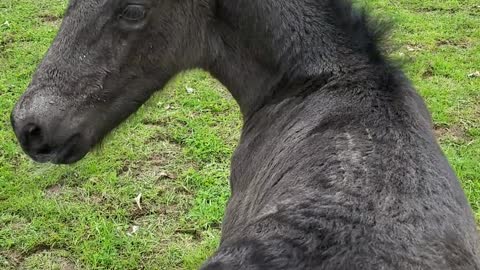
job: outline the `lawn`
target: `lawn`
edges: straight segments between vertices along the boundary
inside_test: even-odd
[[[113,133],[99,149],[74,166],[39,165],[32,162],[21,152],[10,127],[9,115],[16,101],[29,83],[32,73],[54,37],[60,23],[66,0],[0,0],[0,269],[196,269],[214,250],[218,243],[223,210],[229,194],[228,181],[230,157],[238,139],[241,126],[240,113],[233,99],[221,84],[202,71],[193,71],[177,76],[163,92],[155,96],[135,115]],[[405,70],[429,105],[441,145],[461,180],[477,218],[480,222],[480,77],[474,74],[480,70],[480,6],[477,0],[366,0],[372,11],[395,22],[392,41],[397,49],[391,55],[405,63]]]

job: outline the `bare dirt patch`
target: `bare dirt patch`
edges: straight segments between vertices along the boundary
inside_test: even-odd
[[[420,44],[416,44],[410,43],[412,44],[407,44],[406,47],[405,47],[408,52],[411,52],[422,51],[426,49]]]
[[[149,159],[145,161],[141,161],[135,162],[125,161],[123,165],[117,171],[118,176],[129,176],[137,179],[141,179],[147,177],[147,176],[156,178],[157,180],[168,179],[172,180],[177,178],[176,175],[166,170],[165,167],[168,163],[168,154],[162,155],[158,154],[153,156]]]
[[[7,267],[11,267],[12,269],[16,269],[23,261],[24,260],[24,256],[19,252],[15,251],[7,251],[3,252],[0,252],[0,259],[7,260],[3,262],[4,265],[2,266]]]
[[[1,52],[4,48],[5,50],[8,46],[16,41],[14,36],[8,33],[1,39],[0,40],[0,49],[2,49]]]
[[[118,176],[129,176],[138,179],[148,177],[152,177],[158,180],[173,180],[177,178],[176,174],[168,170],[168,168],[172,160],[177,160],[182,153],[182,147],[169,141],[161,140],[156,138],[150,143],[161,144],[161,151],[153,153],[147,158],[145,160],[133,161],[125,160],[117,171]]]
[[[151,119],[147,118],[142,120],[141,123],[148,126],[166,126],[170,120],[168,118],[166,119]]]
[[[432,7],[423,7],[415,9],[416,12],[423,13],[438,12],[445,13],[454,14],[462,10],[460,8],[448,7],[450,8],[440,7],[436,7],[430,6]]]
[[[180,207],[178,204],[162,204],[154,206],[150,205],[146,205],[140,209],[134,205],[128,210],[129,216],[129,220],[136,222],[147,216],[169,216],[170,219],[174,218],[178,218],[185,212],[180,209]]]
[[[421,75],[423,79],[429,78],[433,76],[434,76],[435,72],[434,66],[433,66],[430,62],[424,71],[423,71]]]
[[[24,258],[24,260],[19,266],[20,269],[52,269],[69,270],[73,270],[80,269],[71,259],[67,258],[67,252],[63,250],[54,250],[50,251],[43,251],[35,253],[28,257]]]
[[[38,260],[37,257],[41,257],[47,254],[51,257],[54,253],[59,254],[66,253],[66,251],[43,243],[39,243],[28,250],[24,252],[14,250],[8,251],[0,251],[0,258],[6,259],[6,267],[13,267],[13,269],[31,269],[31,267],[26,266],[30,264],[32,260]],[[67,270],[76,269],[71,267],[72,265],[67,259],[57,255],[58,259],[58,265],[64,265],[58,269],[63,269]],[[38,261],[44,262],[47,261],[43,258]],[[34,268],[37,269],[45,269],[43,268]]]
[[[56,184],[49,187],[45,190],[45,196],[48,198],[52,198],[57,197],[62,194],[64,190],[64,186],[60,184]]]
[[[44,23],[52,26],[59,27],[62,20],[63,19],[59,16],[50,14],[42,14],[44,15],[40,15],[39,17],[42,23]]]
[[[471,42],[465,39],[453,40],[446,39],[436,40],[436,46],[438,47],[451,46],[459,48],[466,49],[470,48],[472,46]]]
[[[193,239],[193,240],[197,241],[201,241],[202,237],[202,232],[196,229],[178,229],[174,232],[177,234],[191,235]]]
[[[464,128],[458,125],[448,126],[450,127],[440,125],[436,125],[434,128],[435,134],[438,139],[453,139],[465,141],[469,141],[473,139],[471,137]]]

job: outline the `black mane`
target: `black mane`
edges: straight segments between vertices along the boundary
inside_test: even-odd
[[[336,24],[351,38],[351,42],[359,52],[367,54],[372,61],[376,62],[385,60],[386,54],[386,49],[388,45],[388,37],[392,28],[392,24],[386,20],[371,16],[366,7],[357,7],[349,0],[329,0],[334,16],[332,23]]]

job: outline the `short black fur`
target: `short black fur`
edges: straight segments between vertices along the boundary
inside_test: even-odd
[[[176,73],[193,68],[204,68],[225,85],[239,104],[244,120],[240,142],[232,158],[230,183],[231,195],[223,220],[220,248],[202,267],[206,270],[233,269],[379,269],[480,270],[479,243],[474,217],[459,182],[439,146],[432,131],[431,117],[423,101],[399,67],[385,56],[383,41],[388,28],[345,0],[134,0],[135,5],[143,5],[147,13],[144,19],[134,22],[122,20],[119,14],[132,1],[100,0],[72,0],[58,35],[12,114],[12,124],[24,151],[37,161],[67,164],[80,160],[112,130],[140,107],[156,90],[162,88]]]

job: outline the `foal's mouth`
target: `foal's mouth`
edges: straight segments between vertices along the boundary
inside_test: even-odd
[[[70,164],[80,160],[86,155],[88,151],[83,153],[79,151],[81,139],[82,138],[80,134],[75,134],[65,142],[62,146],[57,149],[54,157],[49,161],[55,164]]]
[[[40,148],[36,150],[34,154],[28,151],[30,157],[35,161],[41,163],[51,163],[59,165],[64,164],[72,164],[80,160],[88,154],[90,146],[86,147],[83,143],[82,135],[78,133],[69,138],[66,142],[60,145],[55,146],[49,145],[45,145]]]

